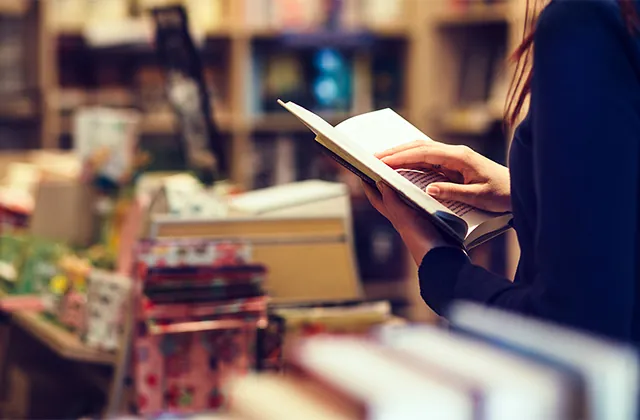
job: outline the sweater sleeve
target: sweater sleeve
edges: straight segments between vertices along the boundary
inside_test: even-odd
[[[610,336],[624,338],[629,337],[634,303],[637,252],[638,170],[640,128],[637,103],[639,95],[638,78],[626,47],[624,29],[615,15],[600,2],[557,1],[550,4],[543,12],[539,20],[534,41],[534,73],[531,95],[531,126],[533,138],[533,173],[537,206],[537,215],[534,248],[537,273],[531,284],[512,283],[473,265],[461,250],[436,248],[426,255],[419,269],[422,297],[435,311],[442,314],[452,300],[471,300],[547,319]]]

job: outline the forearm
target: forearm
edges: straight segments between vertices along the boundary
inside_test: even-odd
[[[419,264],[419,276],[421,295],[426,304],[438,314],[444,316],[450,303],[456,300],[465,300],[479,302],[485,304],[495,303],[500,298],[511,299],[514,306],[518,306],[518,302],[513,301],[521,299],[517,296],[521,293],[515,285],[507,279],[496,275],[480,267],[473,265],[469,258],[462,249],[451,247],[436,247],[426,254]],[[511,298],[505,296],[505,292],[510,292]]]

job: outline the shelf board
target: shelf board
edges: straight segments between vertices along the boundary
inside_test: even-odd
[[[325,33],[333,34],[337,31],[310,29],[286,29],[270,27],[239,27],[232,30],[233,35],[237,37],[253,39],[273,39],[285,36],[291,36],[300,35],[301,37],[317,35],[321,35]],[[343,33],[347,36],[354,34],[364,34],[379,38],[401,38],[409,36],[409,27],[400,25],[386,25],[352,30],[346,29],[337,32]]]
[[[17,120],[25,120],[35,118],[37,115],[35,104],[29,98],[20,98],[13,100],[10,99],[0,102],[0,119]]]
[[[30,5],[30,1],[26,0],[0,0],[0,15],[11,16],[24,16],[28,12]]]
[[[234,32],[230,26],[226,25],[209,29],[203,32],[195,33],[193,35],[195,39],[202,38],[224,38],[231,37]],[[62,26],[54,29],[54,31],[57,36],[84,37],[85,26],[80,24],[76,25]]]
[[[285,132],[304,132],[309,131],[307,127],[289,113],[285,112],[272,112],[254,116],[242,125],[243,131],[272,133]],[[332,125],[336,125],[351,117],[361,113],[347,112],[314,112],[319,116]],[[400,109],[395,111],[401,116],[406,117],[406,113],[405,109]]]
[[[140,129],[141,135],[170,135],[178,133],[178,122],[174,114],[168,111],[149,113],[143,115]],[[227,112],[216,112],[216,122],[220,130],[224,132],[234,131],[234,123],[232,115]],[[62,117],[62,121],[61,134],[72,134],[72,115],[67,115]]]
[[[143,116],[141,127],[142,133],[148,135],[160,135],[177,133],[178,127],[178,122],[175,116],[172,112],[159,112],[155,113],[150,113]],[[216,116],[215,121],[221,131],[233,131],[233,119],[231,114],[227,112],[216,112]]]
[[[15,323],[28,332],[60,356],[66,359],[89,363],[108,365],[114,365],[117,355],[88,347],[76,336],[42,317],[40,314],[33,312],[19,311],[12,314],[12,317]]]
[[[244,126],[246,131],[261,132],[303,132],[308,131],[308,128],[289,113],[274,112],[257,116],[249,120]],[[335,125],[354,115],[353,113],[345,112],[332,112],[324,113],[320,112],[316,113],[330,124]]]
[[[509,4],[504,3],[493,5],[471,5],[464,8],[447,10],[437,15],[436,22],[441,26],[459,26],[484,24],[507,23],[510,19],[510,11]]]
[[[264,27],[256,27],[252,28],[244,26],[223,26],[205,31],[202,35],[194,34],[193,39],[200,40],[204,43],[207,39],[212,41],[229,39],[250,40],[276,40],[282,38],[291,38],[298,35],[302,38],[310,38],[317,37],[323,39],[332,36],[347,40],[351,37],[365,36],[372,39],[404,39],[410,35],[408,26],[399,25],[386,25],[358,30],[343,30],[344,34],[333,31],[311,30],[286,30],[278,28]],[[137,43],[129,45],[128,44],[100,47],[84,46],[97,51],[136,52],[152,51],[151,45]],[[85,39],[83,26],[70,26],[55,29],[56,37],[61,38],[76,39],[80,40]],[[200,44],[197,40],[196,44]]]

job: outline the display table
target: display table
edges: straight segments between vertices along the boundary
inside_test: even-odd
[[[116,354],[105,352],[88,347],[76,336],[51,322],[38,313],[19,311],[11,315],[14,323],[49,348],[58,355],[63,358],[79,362],[108,365],[113,365],[116,360]]]
[[[5,315],[5,331],[9,331],[4,337],[5,352],[0,351],[0,418],[76,418],[98,415],[113,415],[128,409],[136,395],[126,380],[129,370],[129,351],[110,353],[88,347],[76,336],[38,312],[18,310]],[[403,324],[407,320],[392,316],[385,324]],[[131,338],[131,323],[127,323],[125,336]],[[130,351],[131,342],[126,340],[121,347]],[[41,398],[46,398],[46,405],[40,402]],[[74,406],[80,400],[84,405]],[[7,356],[2,360],[3,352]]]
[[[13,311],[5,316],[4,335],[4,348],[0,351],[0,378],[0,417],[66,417],[84,414],[95,407],[110,404],[113,387],[113,378],[117,368],[119,354],[100,351],[87,346],[75,335],[36,312],[28,311]],[[42,394],[51,395],[52,401],[46,403],[53,408],[46,412],[39,403],[34,405],[33,401],[40,398]],[[57,392],[61,378],[64,378],[65,387],[70,389],[66,392]],[[73,403],[74,394],[81,396],[88,402],[81,404]],[[7,296],[0,291],[0,299]],[[33,412],[35,406],[41,411]]]
[[[63,358],[75,361],[89,363],[107,365],[113,365],[117,359],[115,354],[94,349],[87,346],[76,336],[70,332],[48,320],[39,313],[26,311],[17,311],[11,313],[12,322],[31,335],[58,355]],[[0,289],[0,299],[8,295]]]

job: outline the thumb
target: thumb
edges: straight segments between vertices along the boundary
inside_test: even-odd
[[[472,205],[477,199],[481,189],[481,184],[475,184],[469,185],[444,182],[437,182],[429,185],[426,189],[426,193],[437,199],[447,201],[449,200],[456,201]]]

